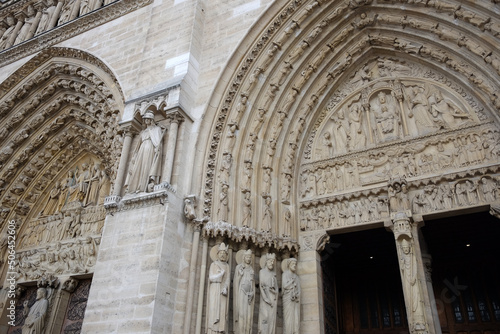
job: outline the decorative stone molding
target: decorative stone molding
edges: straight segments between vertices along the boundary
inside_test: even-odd
[[[130,210],[138,208],[147,207],[157,205],[164,205],[168,203],[168,196],[169,192],[173,193],[173,189],[171,189],[169,185],[163,184],[157,189],[152,192],[147,193],[129,194],[125,195],[118,204],[113,204],[110,206],[106,207],[107,214],[113,215],[114,213],[124,211]]]
[[[208,221],[202,229],[204,237],[214,238],[223,237],[235,242],[240,243],[244,242],[253,244],[260,248],[273,248],[280,252],[286,250],[294,253],[298,253],[299,247],[297,241],[285,236],[279,236],[273,233],[266,231],[259,231],[245,226],[241,227],[238,227],[226,222],[221,221],[217,222]]]
[[[330,241],[330,236],[324,231],[319,232],[309,233],[300,233],[300,247],[301,251],[309,251],[313,250],[318,252],[322,252],[326,246]]]
[[[79,1],[68,2],[66,6],[74,5],[76,12],[70,13],[68,17],[65,21],[58,24],[54,21],[61,12],[61,17],[65,12],[65,7],[61,7],[62,3],[61,1],[51,14],[52,27],[43,32],[37,31],[37,35],[24,41],[16,43],[12,42],[5,45],[0,44],[0,48],[2,48],[0,66],[8,64],[53,45],[89,30],[133,11],[139,8],[150,4],[152,0],[116,0],[112,2],[106,0],[105,4],[102,8],[94,9],[90,12],[79,15],[78,11]],[[0,10],[0,21],[16,12],[27,10],[27,8],[36,2],[32,0],[22,0],[11,6],[5,7]],[[36,6],[38,11],[37,22],[32,23],[35,29],[43,12],[48,12],[48,4],[47,7],[40,6]],[[5,38],[14,39],[22,28],[4,32]],[[22,26],[20,19],[16,25]],[[68,6],[67,10],[72,11]]]

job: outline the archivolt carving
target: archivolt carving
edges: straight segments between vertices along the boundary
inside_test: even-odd
[[[373,207],[367,217],[358,218],[362,222],[369,222],[389,216],[387,193],[376,190],[379,183],[386,183],[391,176],[429,177],[438,170],[460,170],[497,162],[494,134],[495,128],[486,126],[494,113],[484,112],[500,104],[495,88],[498,82],[496,55],[490,41],[481,37],[474,29],[495,29],[495,19],[482,15],[484,7],[467,2],[459,6],[443,1],[428,1],[426,6],[414,1],[404,1],[409,12],[402,11],[401,1],[384,1],[376,4],[370,1],[310,2],[301,3],[296,1],[261,36],[229,86],[217,114],[207,163],[204,198],[205,214],[217,214],[226,201],[212,201],[227,188],[233,196],[229,196],[227,223],[239,224],[243,212],[245,224],[256,228],[272,216],[272,231],[278,231],[297,199],[305,201],[327,197],[335,193],[345,194],[366,188],[374,198],[356,199],[357,203],[346,207]],[[224,179],[228,186],[213,187],[217,169],[227,176],[223,161],[229,152],[232,158],[231,169],[240,171]],[[464,22],[455,40],[447,23],[438,18],[439,14],[454,16]],[[458,57],[461,47],[472,53],[470,58]],[[463,152],[475,148],[476,157],[468,156]],[[251,194],[266,194],[263,200],[258,200]],[[454,160],[453,155],[463,155],[462,161]],[[387,7],[393,8],[395,12],[388,15]],[[224,152],[217,149],[222,140]],[[267,204],[265,198],[273,199],[272,205]],[[306,164],[298,168],[300,158]],[[483,135],[492,138],[482,142]],[[485,66],[478,66],[484,60]]]
[[[0,140],[0,201],[2,205],[1,220],[14,219],[18,225],[18,263],[17,272],[21,281],[33,281],[46,274],[70,274],[91,272],[95,263],[99,241],[105,217],[104,198],[110,193],[121,149],[121,136],[118,132],[118,120],[120,111],[123,107],[123,98],[110,71],[90,55],[66,49],[50,49],[27,63],[2,84],[0,90],[0,126],[5,134]]]

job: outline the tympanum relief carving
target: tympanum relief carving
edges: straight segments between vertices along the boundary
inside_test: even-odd
[[[38,215],[25,222],[18,238],[16,269],[19,281],[34,281],[45,275],[61,275],[80,274],[92,272],[95,264],[106,213],[103,204],[105,196],[109,194],[110,188],[110,181],[105,170],[101,166],[98,160],[89,158],[83,160],[75,167],[68,171],[66,175],[54,181],[52,189],[48,192]]]
[[[498,198],[495,187],[499,186],[497,166],[500,156],[500,137],[498,129],[485,114],[482,105],[462,87],[412,63],[387,57],[379,57],[363,64],[333,96],[324,111],[319,117],[310,137],[310,150],[306,148],[299,181],[300,225],[301,231],[328,229],[380,221],[391,218],[391,212],[405,211],[409,214],[419,214],[496,202]]]

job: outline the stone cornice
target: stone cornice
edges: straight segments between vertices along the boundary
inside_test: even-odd
[[[56,27],[24,42],[13,46],[6,50],[0,52],[0,66],[4,66],[24,57],[61,42],[126,14],[146,5],[152,3],[152,0],[119,0],[92,12],[88,14]],[[17,9],[30,1],[20,1],[8,9]]]

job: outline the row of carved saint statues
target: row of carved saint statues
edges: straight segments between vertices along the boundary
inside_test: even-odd
[[[213,262],[209,268],[206,316],[206,333],[210,334],[228,332],[229,297],[230,293],[230,266],[228,262],[228,247],[222,243],[212,248],[211,255]],[[237,265],[234,272],[233,287],[233,308],[234,334],[248,334],[252,333],[256,288],[255,275],[252,263],[253,255],[251,250],[241,250],[236,253]],[[279,293],[279,287],[275,269],[276,257],[272,252],[262,255],[260,262],[261,267],[258,285],[260,295],[258,319],[258,333],[265,334],[275,334]],[[299,278],[296,273],[297,267],[297,260],[293,258],[282,260],[282,283],[283,333],[299,333],[300,325],[300,295],[301,291]]]
[[[0,50],[4,50],[30,39],[35,36],[91,12],[117,0],[62,0],[58,1],[54,0],[47,0],[44,8],[39,8],[45,3],[32,4],[28,5],[20,14],[10,15],[1,19],[0,24]]]

